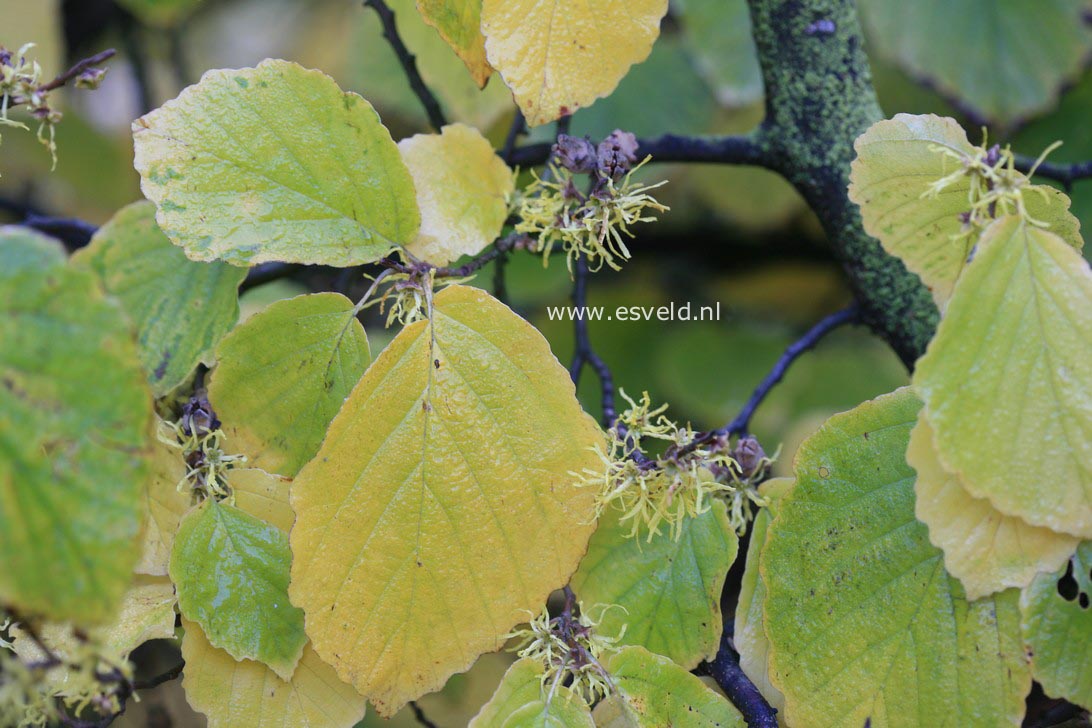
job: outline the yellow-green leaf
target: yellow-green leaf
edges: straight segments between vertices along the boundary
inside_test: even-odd
[[[141,557],[135,568],[137,573],[159,576],[166,576],[175,534],[182,519],[193,505],[192,493],[178,488],[187,471],[182,452],[157,441],[152,443],[151,471],[144,485],[145,515],[143,534],[144,544]]]
[[[1073,553],[1079,539],[1029,524],[1019,518],[1005,515],[998,511],[986,499],[970,496],[957,476],[944,470],[937,457],[933,442],[933,432],[922,412],[911,434],[906,455],[908,464],[916,470],[916,516],[929,527],[930,542],[943,550],[946,570],[961,581],[970,600],[1011,587],[1023,588],[1028,585],[1037,573],[1054,571]]]
[[[66,265],[62,249],[48,238],[16,229],[0,228],[0,541],[0,600],[24,613],[83,623],[111,620],[140,553],[141,489],[147,473],[151,402],[129,326],[119,305],[105,297],[91,274]]]
[[[365,331],[356,317],[352,301],[337,293],[318,293],[275,302],[236,328],[222,341],[217,352],[218,363],[209,383],[209,398],[231,439],[232,446],[248,456],[249,465],[291,477],[317,452],[329,424],[368,365],[370,355]]]
[[[238,661],[225,651],[212,646],[198,624],[183,619],[182,655],[185,662],[182,685],[191,707],[207,716],[209,728],[349,728],[364,718],[367,702],[352,687],[342,682],[331,667],[322,661],[309,645],[305,646],[299,664],[287,682],[262,663],[249,660]]]
[[[1084,537],[1092,536],[1092,358],[1092,273],[1079,252],[1055,235],[1011,217],[999,219],[986,230],[927,351],[918,364],[912,380],[924,403],[939,459],[946,471],[957,473],[964,488],[974,497],[987,498],[997,510],[1036,525]]]
[[[948,186],[936,196],[922,196],[933,183],[956,171],[959,163],[936,148],[945,148],[966,156],[975,152],[964,131],[954,119],[932,115],[898,114],[891,119],[877,122],[855,142],[857,157],[851,165],[850,198],[860,206],[865,230],[880,240],[886,251],[902,259],[909,269],[918,275],[931,291],[938,305],[943,307],[951,296],[956,282],[963,271],[975,240],[973,236],[953,239],[962,229],[961,214],[968,212],[969,177]],[[1084,245],[1079,233],[1080,222],[1069,212],[1070,198],[1048,186],[1031,186],[1023,192],[1029,212],[1078,249]]]
[[[73,256],[73,264],[87,267],[97,275],[106,291],[120,300],[137,328],[141,362],[157,396],[162,396],[183,382],[200,361],[208,361],[218,341],[231,329],[238,317],[238,287],[247,274],[245,269],[223,263],[205,263],[192,261],[160,231],[155,221],[155,205],[139,201],[124,208],[96,233],[90,245]]]
[[[1092,541],[1083,541],[1069,561],[1054,574],[1040,574],[1021,595],[1022,626],[1032,664],[1032,673],[1048,695],[1069,700],[1092,711],[1092,663],[1089,648],[1092,643]]]
[[[542,683],[543,667],[539,661],[525,658],[514,663],[505,674],[493,695],[469,724],[468,728],[526,728],[548,726],[562,728],[573,728],[590,727],[594,725],[590,711],[583,699],[574,695],[566,687],[558,686],[552,697]]]
[[[799,448],[794,465],[796,484],[780,501],[760,558],[761,577],[767,591],[764,607],[773,683],[785,694],[786,723],[799,728],[822,725],[882,728],[893,725],[1019,725],[1031,679],[1019,636],[1017,594],[1014,589],[969,603],[959,582],[944,570],[942,552],[929,543],[927,528],[914,517],[914,472],[905,461],[906,445],[922,404],[907,388],[834,416]]]
[[[414,255],[433,264],[444,265],[463,255],[475,255],[494,240],[500,233],[507,216],[507,198],[514,190],[514,173],[494,152],[491,144],[474,128],[461,124],[444,126],[441,134],[419,134],[398,142],[399,150],[414,179],[421,218],[421,226],[416,240],[407,247]]]
[[[604,663],[618,690],[598,705],[594,712],[595,724],[601,728],[671,728],[676,725],[690,728],[743,728],[746,724],[742,716],[726,699],[705,685],[700,679],[666,658],[652,653],[641,647],[633,646],[623,648],[608,658]]]
[[[291,482],[289,479],[254,468],[232,469],[227,477],[234,500],[234,505],[241,510],[274,526],[287,534],[291,529],[294,519],[294,514],[291,508],[289,495]]]
[[[589,544],[588,552],[572,580],[572,586],[585,605],[617,605],[623,609],[605,609],[599,626],[601,633],[612,636],[622,634],[621,644],[642,646],[653,652],[667,657],[689,670],[717,653],[723,625],[719,602],[725,578],[737,554],[738,539],[728,520],[725,503],[715,500],[704,514],[685,520],[678,540],[667,529],[648,542],[644,537],[630,537],[631,523],[619,523],[620,511],[612,510],[603,516]]]
[[[740,667],[769,703],[782,714],[784,710],[784,697],[770,679],[769,656],[769,643],[765,633],[764,605],[766,590],[761,578],[759,565],[761,552],[765,544],[769,523],[776,514],[778,501],[795,485],[792,478],[774,478],[763,483],[760,489],[761,494],[770,504],[756,514],[750,529],[750,538],[735,616],[733,636],[733,643],[739,654]]]
[[[199,624],[212,643],[240,660],[251,659],[264,663],[283,679],[291,678],[306,642],[303,612],[289,602],[287,593],[290,558],[287,536],[283,531],[241,510],[209,499],[190,512],[182,521],[172,550],[169,571],[178,591],[180,611],[186,618]]]
[[[466,669],[482,652],[501,647],[505,633],[542,604],[550,591],[567,583],[585,549],[592,530],[593,492],[577,487],[571,474],[599,462],[592,449],[603,437],[593,420],[581,411],[568,376],[538,332],[504,305],[478,289],[452,285],[436,295],[432,319],[408,325],[373,363],[334,420],[318,455],[300,472],[292,487],[292,504],[298,518],[292,531],[292,600],[307,612],[307,631],[317,651],[373,702],[380,714],[391,715],[407,701],[441,687],[452,673]]]
[[[536,126],[570,114],[611,93],[632,65],[646,59],[659,33],[661,19],[667,11],[667,0],[611,0],[594,4],[571,0],[482,0],[482,24],[488,60],[511,90],[529,125]]]
[[[481,16],[482,0],[417,0],[417,8],[426,22],[436,28],[440,35],[452,48],[464,63],[480,89],[484,87],[493,71],[486,58],[484,38],[481,32]]]
[[[197,85],[187,88],[175,99],[134,122],[135,165],[141,176],[141,189],[157,206],[161,230],[193,260],[222,260],[242,267],[269,260],[347,266],[373,261],[416,236],[419,220],[412,181],[393,141],[371,105],[357,94],[343,92],[330,77],[286,61],[266,60],[255,68],[208,71]]]

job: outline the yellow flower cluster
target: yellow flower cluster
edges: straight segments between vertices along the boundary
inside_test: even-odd
[[[226,479],[226,472],[245,463],[247,459],[245,455],[234,455],[226,453],[223,446],[224,433],[216,421],[215,427],[209,427],[196,423],[190,415],[185,414],[178,422],[161,421],[157,435],[158,440],[169,447],[180,451],[188,470],[176,486],[180,492],[193,491],[200,500],[211,496],[221,500],[231,498],[231,491]]]

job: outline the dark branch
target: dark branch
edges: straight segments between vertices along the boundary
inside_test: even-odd
[[[86,246],[97,231],[97,227],[85,221],[75,218],[58,218],[29,213],[21,224],[62,241],[68,250],[74,250]]]
[[[152,89],[148,70],[146,46],[141,35],[141,29],[135,17],[126,12],[122,17],[118,27],[123,47],[130,64],[133,82],[136,88],[136,102],[138,115],[146,114],[153,109]]]
[[[160,674],[145,680],[134,682],[133,686],[135,690],[142,690],[151,689],[165,683],[176,679],[181,675],[185,665],[185,661],[180,661],[177,665]]]
[[[600,383],[603,427],[612,427],[616,418],[614,399],[614,381],[609,367],[596,353],[592,347],[584,314],[587,308],[587,288],[588,264],[582,255],[575,261],[572,300],[576,313],[574,320],[575,332],[574,357],[570,367],[570,374],[575,386],[579,382],[579,378],[585,364],[590,365],[596,373]]]
[[[740,667],[739,656],[731,642],[730,636],[726,630],[722,636],[719,650],[713,661],[701,664],[708,674],[714,679],[741,714],[750,728],[778,728],[777,712],[762,695]]]
[[[426,728],[438,728],[438,726],[428,718],[422,709],[416,701],[410,701],[409,705],[417,722]]]
[[[783,378],[793,363],[802,355],[813,348],[827,335],[841,326],[861,321],[860,308],[854,304],[822,319],[799,339],[790,345],[780,357],[769,372],[755,389],[737,416],[723,427],[703,433],[696,438],[687,446],[679,450],[678,454],[684,454],[719,437],[746,434],[751,420],[755,412],[772,390]]]
[[[1073,183],[1077,181],[1092,178],[1092,160],[1070,164],[1043,162],[1035,169],[1035,176],[1046,178],[1059,182],[1068,190],[1072,187]],[[1016,155],[1016,167],[1021,171],[1026,173],[1031,171],[1035,164],[1035,159],[1021,155]]]
[[[654,162],[700,162],[760,166],[767,166],[761,147],[750,136],[695,137],[671,134],[666,134],[652,139],[640,139],[637,155],[641,158],[651,155]],[[552,145],[547,142],[515,148],[510,158],[510,164],[532,166],[544,164],[548,160]]]
[[[424,107],[431,126],[438,132],[447,122],[438,101],[424,82],[418,70],[415,56],[408,50],[397,31],[394,13],[383,0],[364,0],[364,5],[375,10],[379,17],[383,28],[383,35],[395,52],[413,90]]]

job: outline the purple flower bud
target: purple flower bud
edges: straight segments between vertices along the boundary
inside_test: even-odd
[[[751,436],[743,436],[738,441],[732,455],[733,459],[738,463],[741,469],[741,476],[745,479],[751,479],[763,465],[766,454],[757,440]]]
[[[638,144],[635,136],[631,133],[616,129],[598,145],[597,153],[599,174],[603,177],[617,180],[629,172],[637,160],[637,154]]]
[[[558,138],[552,149],[554,157],[561,166],[574,173],[583,174],[592,172],[596,167],[597,162],[595,148],[587,138],[577,137],[561,134]]]

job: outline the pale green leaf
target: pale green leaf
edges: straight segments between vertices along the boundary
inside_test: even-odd
[[[479,87],[484,87],[493,71],[486,58],[484,39],[481,30],[481,12],[482,0],[417,0],[417,7],[423,19],[437,30],[442,38],[448,43],[464,63]]]
[[[1017,596],[1015,589],[969,603],[958,581],[945,572],[942,552],[930,544],[926,527],[914,518],[914,473],[903,457],[921,404],[908,389],[902,389],[832,418],[798,450],[794,465],[796,485],[781,501],[760,558],[761,577],[767,591],[764,608],[773,682],[785,696],[786,722],[793,726],[870,726],[1019,725],[1031,680],[1019,636]]]
[[[212,643],[239,660],[250,659],[264,663],[285,681],[292,677],[306,641],[303,612],[290,603],[287,594],[290,558],[287,535],[277,528],[236,508],[210,499],[191,511],[182,521],[172,550],[169,572],[178,592],[180,610],[186,618],[199,624]]]
[[[862,12],[877,49],[903,66],[909,73],[926,79],[947,96],[956,98],[988,119],[1006,123],[1022,119],[1051,107],[1063,85],[1078,78],[1092,44],[1092,32],[1083,18],[1088,6],[1086,0],[933,0],[861,0]]]
[[[591,714],[584,700],[574,695],[565,687],[559,686],[551,697],[542,680],[544,669],[539,661],[525,658],[514,663],[505,674],[493,695],[470,722],[468,728],[526,728],[544,726],[572,727],[593,726]]]
[[[572,474],[599,462],[592,450],[603,434],[576,401],[571,381],[540,334],[511,310],[480,290],[452,285],[436,295],[431,321],[419,321],[405,328],[370,367],[333,422],[318,455],[301,471],[292,485],[292,505],[298,517],[292,531],[292,600],[307,612],[307,630],[317,652],[371,700],[380,714],[389,716],[409,700],[441,687],[452,673],[466,669],[483,652],[500,648],[508,631],[541,605],[550,591],[566,584],[583,554],[592,531],[593,493],[576,485]]]
[[[975,239],[974,235],[953,239],[964,228],[960,215],[969,211],[970,178],[966,177],[948,186],[936,196],[924,195],[932,184],[958,170],[959,162],[937,150],[941,147],[963,155],[973,154],[974,150],[964,131],[953,119],[931,115],[898,114],[891,119],[877,122],[855,141],[857,156],[851,167],[850,198],[860,206],[865,230],[880,240],[888,253],[902,259],[909,269],[918,275],[933,294],[935,300],[942,308],[951,296],[957,280],[964,270]],[[1078,249],[1083,246],[1079,222],[1069,211],[1070,199],[1056,189],[1043,186],[1029,186],[1023,194],[1029,213]]]
[[[575,0],[483,0],[481,16],[488,60],[511,90],[529,125],[537,126],[570,114],[611,93],[632,65],[646,59],[659,33],[661,20],[667,10],[667,0],[614,0],[593,5]]]
[[[80,623],[102,622],[111,618],[127,586],[140,552],[141,488],[147,473],[151,403],[128,324],[119,306],[104,296],[90,273],[67,267],[59,245],[37,234],[6,227],[0,230],[0,562],[0,600],[24,613]]]
[[[733,636],[733,644],[738,652],[740,667],[769,703],[782,714],[784,710],[784,697],[769,678],[769,643],[765,633],[764,605],[766,593],[765,586],[761,578],[759,565],[761,552],[765,544],[769,523],[776,514],[778,501],[795,485],[791,478],[772,478],[761,485],[760,493],[770,504],[756,514],[750,528],[750,540],[736,609]]]
[[[187,88],[179,97],[134,122],[135,161],[144,194],[157,205],[159,226],[192,260],[221,260],[243,266],[271,260],[346,266],[372,261],[415,238],[419,222],[412,181],[393,141],[370,104],[356,94],[343,92],[330,77],[286,61],[266,61],[251,69],[208,71],[197,85]]]
[[[182,685],[191,706],[206,716],[210,728],[350,728],[364,718],[366,707],[366,700],[338,678],[333,668],[321,660],[309,644],[305,646],[299,664],[289,680],[284,680],[262,663],[249,660],[237,660],[227,652],[212,645],[198,624],[183,619],[182,655],[185,662]]]
[[[587,608],[597,605],[616,605],[620,608],[605,609],[598,630],[611,637],[622,633],[621,644],[642,646],[689,669],[717,654],[722,630],[720,599],[725,577],[737,554],[738,539],[727,518],[727,510],[723,501],[714,501],[705,513],[685,520],[677,540],[666,530],[649,541],[643,536],[629,537],[631,523],[619,523],[620,512],[612,509],[603,515],[571,585]]]
[[[236,328],[221,343],[217,352],[218,364],[210,377],[209,398],[236,449],[248,456],[248,465],[291,477],[317,452],[329,424],[368,365],[370,356],[366,333],[357,318],[352,301],[337,293],[318,293],[275,302]]]
[[[1083,537],[1092,536],[1092,274],[1080,254],[1057,236],[1010,217],[995,221],[981,237],[972,263],[964,274],[925,356],[919,361],[912,381],[924,402],[939,460],[946,470],[959,475],[961,483],[972,496],[986,499],[1003,514],[1020,517],[1032,524]]]
[[[136,326],[142,364],[157,396],[162,396],[183,382],[200,362],[209,360],[218,340],[231,329],[238,317],[238,287],[247,274],[245,269],[223,263],[204,263],[189,260],[181,249],[171,244],[155,223],[155,205],[139,201],[124,208],[96,233],[90,244],[73,256],[73,264],[86,267],[96,274],[106,291],[120,300]]]
[[[406,248],[417,257],[437,265],[446,265],[462,255],[475,255],[497,238],[507,217],[507,198],[514,190],[514,173],[495,153],[491,144],[474,128],[461,124],[452,124],[444,127],[441,134],[419,134],[398,142],[399,149],[414,179],[421,218],[421,226],[416,240]]]
[[[680,0],[677,4],[678,18],[701,73],[713,88],[721,105],[733,107],[744,106],[761,100],[763,96],[763,83],[752,33],[749,9],[746,0]]]
[[[287,478],[265,472],[256,468],[232,469],[227,476],[235,506],[246,513],[262,520],[276,527],[287,534],[290,530],[294,521],[294,514],[291,508],[289,497],[291,481]]]
[[[641,647],[632,646],[623,648],[606,660],[605,666],[617,688],[611,696],[599,704],[594,712],[595,724],[601,728],[671,728],[676,725],[691,728],[743,728],[746,724],[739,712],[722,696],[705,685],[700,679],[666,658],[652,653]]]
[[[1069,558],[1079,542],[1077,538],[1028,524],[1019,518],[1002,514],[985,499],[970,496],[957,476],[944,470],[938,459],[933,442],[933,432],[922,412],[910,436],[906,459],[917,474],[915,485],[917,517],[928,526],[931,543],[943,550],[946,570],[961,581],[970,600],[1011,587],[1024,588],[1040,572],[1054,571]]]
[[[1069,562],[1055,573],[1039,575],[1021,597],[1022,626],[1032,664],[1033,675],[1049,696],[1066,699],[1092,710],[1092,641],[1092,541],[1083,541]]]

